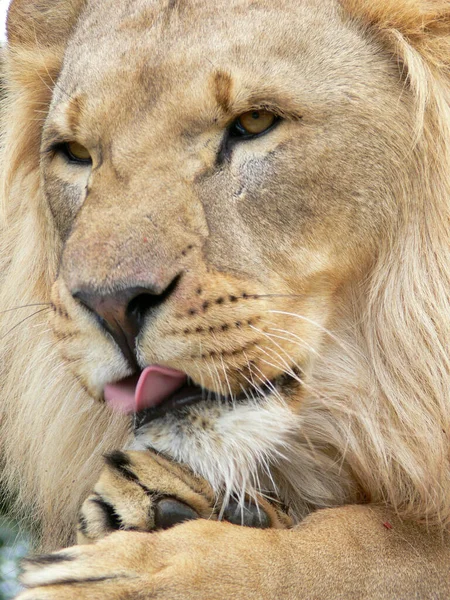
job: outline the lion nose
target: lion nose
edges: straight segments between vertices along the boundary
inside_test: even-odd
[[[181,276],[177,276],[164,290],[153,287],[133,287],[112,291],[93,290],[88,288],[84,288],[74,291],[72,295],[76,299],[93,313],[101,325],[113,338],[132,367],[138,369],[135,355],[136,339],[146,319],[152,312],[166,301],[175,289]]]

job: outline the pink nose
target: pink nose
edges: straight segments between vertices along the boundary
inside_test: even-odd
[[[137,337],[144,324],[146,319],[151,313],[168,299],[177,286],[180,277],[178,275],[165,290],[157,289],[150,286],[146,287],[132,287],[115,290],[95,290],[87,287],[73,291],[73,296],[94,314],[101,325],[113,338],[132,367],[136,368],[135,347]]]

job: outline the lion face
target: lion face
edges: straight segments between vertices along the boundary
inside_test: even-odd
[[[213,7],[194,1],[163,8],[160,3],[140,0],[132,4],[90,2],[71,39],[43,132],[41,167],[46,196],[62,242],[61,266],[52,297],[56,309],[52,325],[62,353],[89,394],[101,402],[106,386],[134,385],[142,370],[153,364],[183,373],[197,386],[195,401],[174,409],[169,402],[137,431],[137,448],[148,443],[185,461],[220,486],[227,478],[218,463],[252,463],[257,456],[274,456],[301,423],[302,400],[314,391],[309,386],[318,356],[326,356],[333,342],[328,330],[335,330],[350,312],[349,291],[365,278],[379,250],[379,239],[394,231],[399,208],[395,200],[406,176],[405,155],[412,142],[411,106],[392,57],[347,20],[335,2],[215,2]]]

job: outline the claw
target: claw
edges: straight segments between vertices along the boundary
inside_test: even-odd
[[[256,528],[265,529],[271,527],[271,521],[267,514],[259,507],[251,503],[247,502],[242,505],[232,499],[226,508],[223,514],[223,519],[233,524]]]
[[[154,520],[155,520],[155,529],[168,529],[176,525],[189,520],[194,520],[200,518],[197,512],[183,502],[172,498],[164,498],[155,504],[154,510],[155,512]]]

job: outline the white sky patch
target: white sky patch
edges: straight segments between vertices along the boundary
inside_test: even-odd
[[[0,42],[5,42],[6,40],[6,15],[10,0],[0,0]]]

